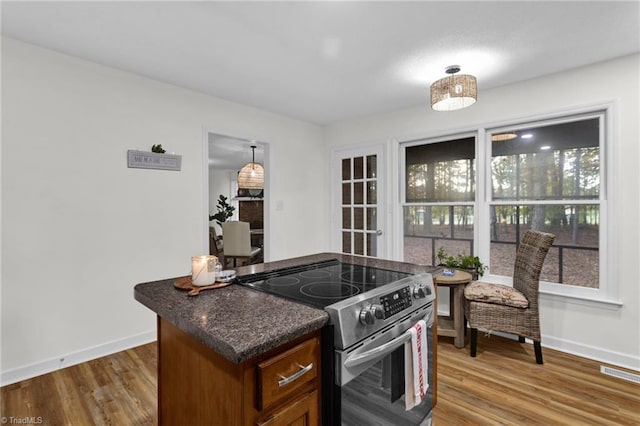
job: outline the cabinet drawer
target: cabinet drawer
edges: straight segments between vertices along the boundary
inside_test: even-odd
[[[316,337],[308,340],[284,352],[266,360],[258,364],[258,409],[261,410],[282,399],[289,396],[314,379],[318,376],[319,362],[319,338]]]
[[[289,403],[272,415],[264,420],[257,422],[257,426],[286,426],[295,425],[316,426],[320,423],[318,393],[316,390],[300,398]]]

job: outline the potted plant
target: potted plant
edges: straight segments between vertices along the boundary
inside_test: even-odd
[[[459,269],[464,270],[471,273],[474,280],[483,275],[486,269],[486,267],[477,256],[468,255],[461,253],[455,256],[447,254],[444,248],[440,247],[437,253],[438,263],[439,266],[444,266],[448,268]]]
[[[229,218],[233,216],[233,212],[235,211],[235,207],[227,203],[228,198],[221,194],[220,193],[218,200],[217,207],[218,211],[216,214],[208,216],[210,221],[215,220],[220,226],[224,222]]]

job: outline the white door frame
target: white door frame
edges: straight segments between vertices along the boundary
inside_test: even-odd
[[[264,142],[259,138],[255,138],[248,135],[237,135],[227,132],[203,126],[203,160],[202,164],[203,178],[203,190],[202,197],[203,201],[202,210],[203,226],[202,239],[203,237],[202,245],[203,253],[209,253],[209,228],[210,224],[209,219],[209,166],[208,162],[209,156],[209,150],[208,141],[210,133],[253,142],[263,148],[264,156],[264,190],[263,205],[264,225],[263,246],[264,262],[270,261],[271,245],[270,231],[271,229],[270,200],[271,200],[270,146],[268,142]]]

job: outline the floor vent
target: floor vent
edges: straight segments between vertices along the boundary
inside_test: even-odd
[[[601,366],[601,373],[607,375],[619,378],[640,384],[640,375],[627,372],[616,369],[609,367]]]

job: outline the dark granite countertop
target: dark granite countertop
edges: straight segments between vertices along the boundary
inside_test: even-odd
[[[186,291],[175,289],[173,279],[137,284],[134,289],[134,298],[163,318],[197,339],[232,362],[240,363],[245,361],[323,327],[328,322],[328,316],[325,311],[317,309],[235,284],[218,289],[202,291],[198,296],[190,297]],[[287,267],[301,265],[335,258],[342,262],[395,270],[409,273],[432,272],[434,267],[377,259],[356,257],[334,253],[321,253],[313,255],[237,268],[237,275],[240,276]]]

